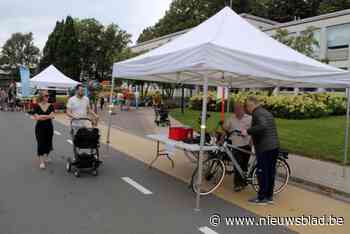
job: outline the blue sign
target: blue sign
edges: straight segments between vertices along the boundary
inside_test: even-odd
[[[20,70],[21,86],[21,91],[22,97],[26,97],[30,96],[30,88],[31,90],[30,83],[30,72],[28,68],[24,66],[20,66]]]

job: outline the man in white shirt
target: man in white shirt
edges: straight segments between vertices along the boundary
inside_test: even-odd
[[[242,129],[248,129],[251,127],[252,117],[246,114],[245,114],[243,105],[240,103],[235,103],[234,108],[234,114],[227,119],[224,124],[223,128],[226,132],[230,133],[235,130]],[[250,136],[243,136],[235,134],[232,134],[230,138],[232,145],[236,146],[242,149],[247,151],[251,151],[251,140]],[[244,172],[247,172],[250,155],[239,151],[238,150],[235,154],[238,163],[241,167]],[[242,190],[246,185],[246,184],[242,178],[239,173],[234,173],[234,190],[237,192]]]
[[[92,121],[95,126],[98,119],[98,115],[94,112],[91,110],[90,105],[89,99],[85,96],[84,95],[84,91],[82,85],[78,84],[75,89],[76,93],[76,94],[68,100],[66,115],[72,119],[87,118],[89,118],[89,115],[93,117]],[[79,128],[83,126],[84,126],[85,121],[73,121],[72,126],[74,128]]]

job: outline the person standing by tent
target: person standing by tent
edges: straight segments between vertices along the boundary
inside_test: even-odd
[[[248,129],[251,127],[252,117],[248,115],[244,112],[244,106],[240,103],[236,102],[234,106],[234,112],[224,123],[223,128],[227,133],[231,133],[235,130],[245,128],[243,129]],[[232,144],[246,151],[251,152],[251,136],[243,136],[231,134],[230,139],[232,142]],[[238,162],[244,173],[248,171],[248,165],[250,157],[250,154],[245,153],[240,151],[236,151],[235,155]],[[234,191],[238,192],[244,189],[247,185],[246,183],[239,173],[234,173]]]
[[[48,91],[40,91],[37,101],[37,106],[36,104],[32,113],[33,119],[37,121],[35,128],[35,134],[37,142],[37,154],[40,161],[40,168],[45,169],[46,167],[45,162],[50,162],[49,154],[53,149],[52,139],[53,139],[54,130],[52,122],[52,119],[54,119],[54,109],[52,105],[48,102],[49,96]]]
[[[6,105],[7,95],[6,91],[2,88],[0,90],[0,109],[3,111],[7,110],[6,109]]]
[[[248,129],[241,129],[243,137],[251,134],[256,153],[257,161],[257,168],[259,188],[258,195],[257,197],[249,200],[249,202],[261,205],[264,205],[268,203],[273,203],[274,184],[275,178],[277,157],[279,152],[279,142],[276,124],[273,115],[260,105],[256,97],[248,97],[246,104],[247,111],[252,114],[252,126]]]
[[[105,103],[105,99],[104,95],[101,95],[100,98],[100,110],[103,111]]]
[[[97,99],[97,93],[94,83],[93,79],[92,81],[91,79],[88,83],[88,88],[87,86],[88,92],[88,97],[90,101],[90,107],[96,114],[97,112],[97,104],[98,100]]]
[[[9,111],[14,111],[16,107],[16,82],[14,81],[12,81],[9,86],[7,94],[8,100],[8,108],[11,110]]]
[[[140,94],[138,90],[138,88],[136,85],[134,94],[135,102],[135,108],[138,109],[139,105]]]

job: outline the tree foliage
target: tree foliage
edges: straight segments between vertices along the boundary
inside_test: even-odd
[[[309,27],[309,28],[299,35],[295,36],[290,36],[288,30],[284,29],[278,29],[273,37],[274,38],[284,44],[294,49],[299,52],[304,54],[309,57],[314,57],[314,50],[315,46],[319,46],[319,44],[317,40],[316,40],[314,36],[314,32],[315,28],[311,27]]]
[[[74,21],[72,17],[68,16],[65,21],[65,25],[64,26],[62,35],[59,39],[57,51],[57,55],[59,60],[58,67],[62,72],[68,76],[74,78],[72,79],[78,80],[80,76],[80,66],[81,68],[80,59],[79,40],[78,33],[76,29]]]
[[[33,70],[37,67],[40,55],[40,50],[34,45],[33,38],[33,34],[31,33],[24,34],[20,33],[15,33],[7,40],[2,48],[0,63],[2,69],[8,72],[13,76],[18,76],[18,69],[20,65],[25,65]]]
[[[54,29],[52,33],[50,34],[43,50],[43,56],[41,60],[40,61],[40,70],[42,70],[52,64],[56,64],[57,65],[59,61],[59,59],[58,55],[60,38],[63,33],[64,23],[64,21],[57,21]]]
[[[318,13],[320,14],[324,14],[328,13],[342,10],[350,8],[350,0],[322,0],[321,2],[320,0],[320,5]]]
[[[44,69],[48,66],[52,64],[54,65],[66,75],[72,78],[72,79],[79,80],[81,68],[78,32],[75,25],[74,20],[70,15],[64,21],[56,22],[56,25],[52,33],[50,34],[43,51],[43,56],[40,62],[40,70]]]
[[[305,18],[336,11],[350,8],[350,0],[232,0],[232,9],[237,13],[247,13],[277,21],[281,23],[294,20],[296,18]],[[158,21],[155,25],[145,28],[137,40],[138,43],[150,40],[162,36],[196,26],[216,13],[226,6],[230,4],[230,0],[173,0],[168,11],[166,12],[165,16]]]
[[[44,70],[48,65],[53,64],[63,71],[66,75],[78,80],[80,78],[87,80],[94,79],[101,80],[109,77],[111,73],[111,68],[113,63],[124,50],[130,42],[131,35],[121,29],[115,24],[111,24],[107,26],[103,25],[95,19],[91,18],[87,19],[74,19],[68,15],[67,20],[57,22],[55,28],[49,37],[44,49],[44,54],[40,68]]]

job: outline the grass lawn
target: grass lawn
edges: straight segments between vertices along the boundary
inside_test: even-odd
[[[329,117],[317,119],[301,120],[297,120],[277,119],[278,131],[282,148],[288,150],[289,152],[301,155],[324,160],[338,162],[343,162],[343,156],[344,135],[345,127],[345,119],[344,115],[339,117]],[[182,114],[180,109],[174,109],[169,113],[172,117],[185,124],[193,127],[199,129],[198,119],[200,115],[200,111],[186,110],[184,115]],[[220,118],[220,113],[214,112],[210,112],[211,116],[208,121],[208,130],[213,132]]]

